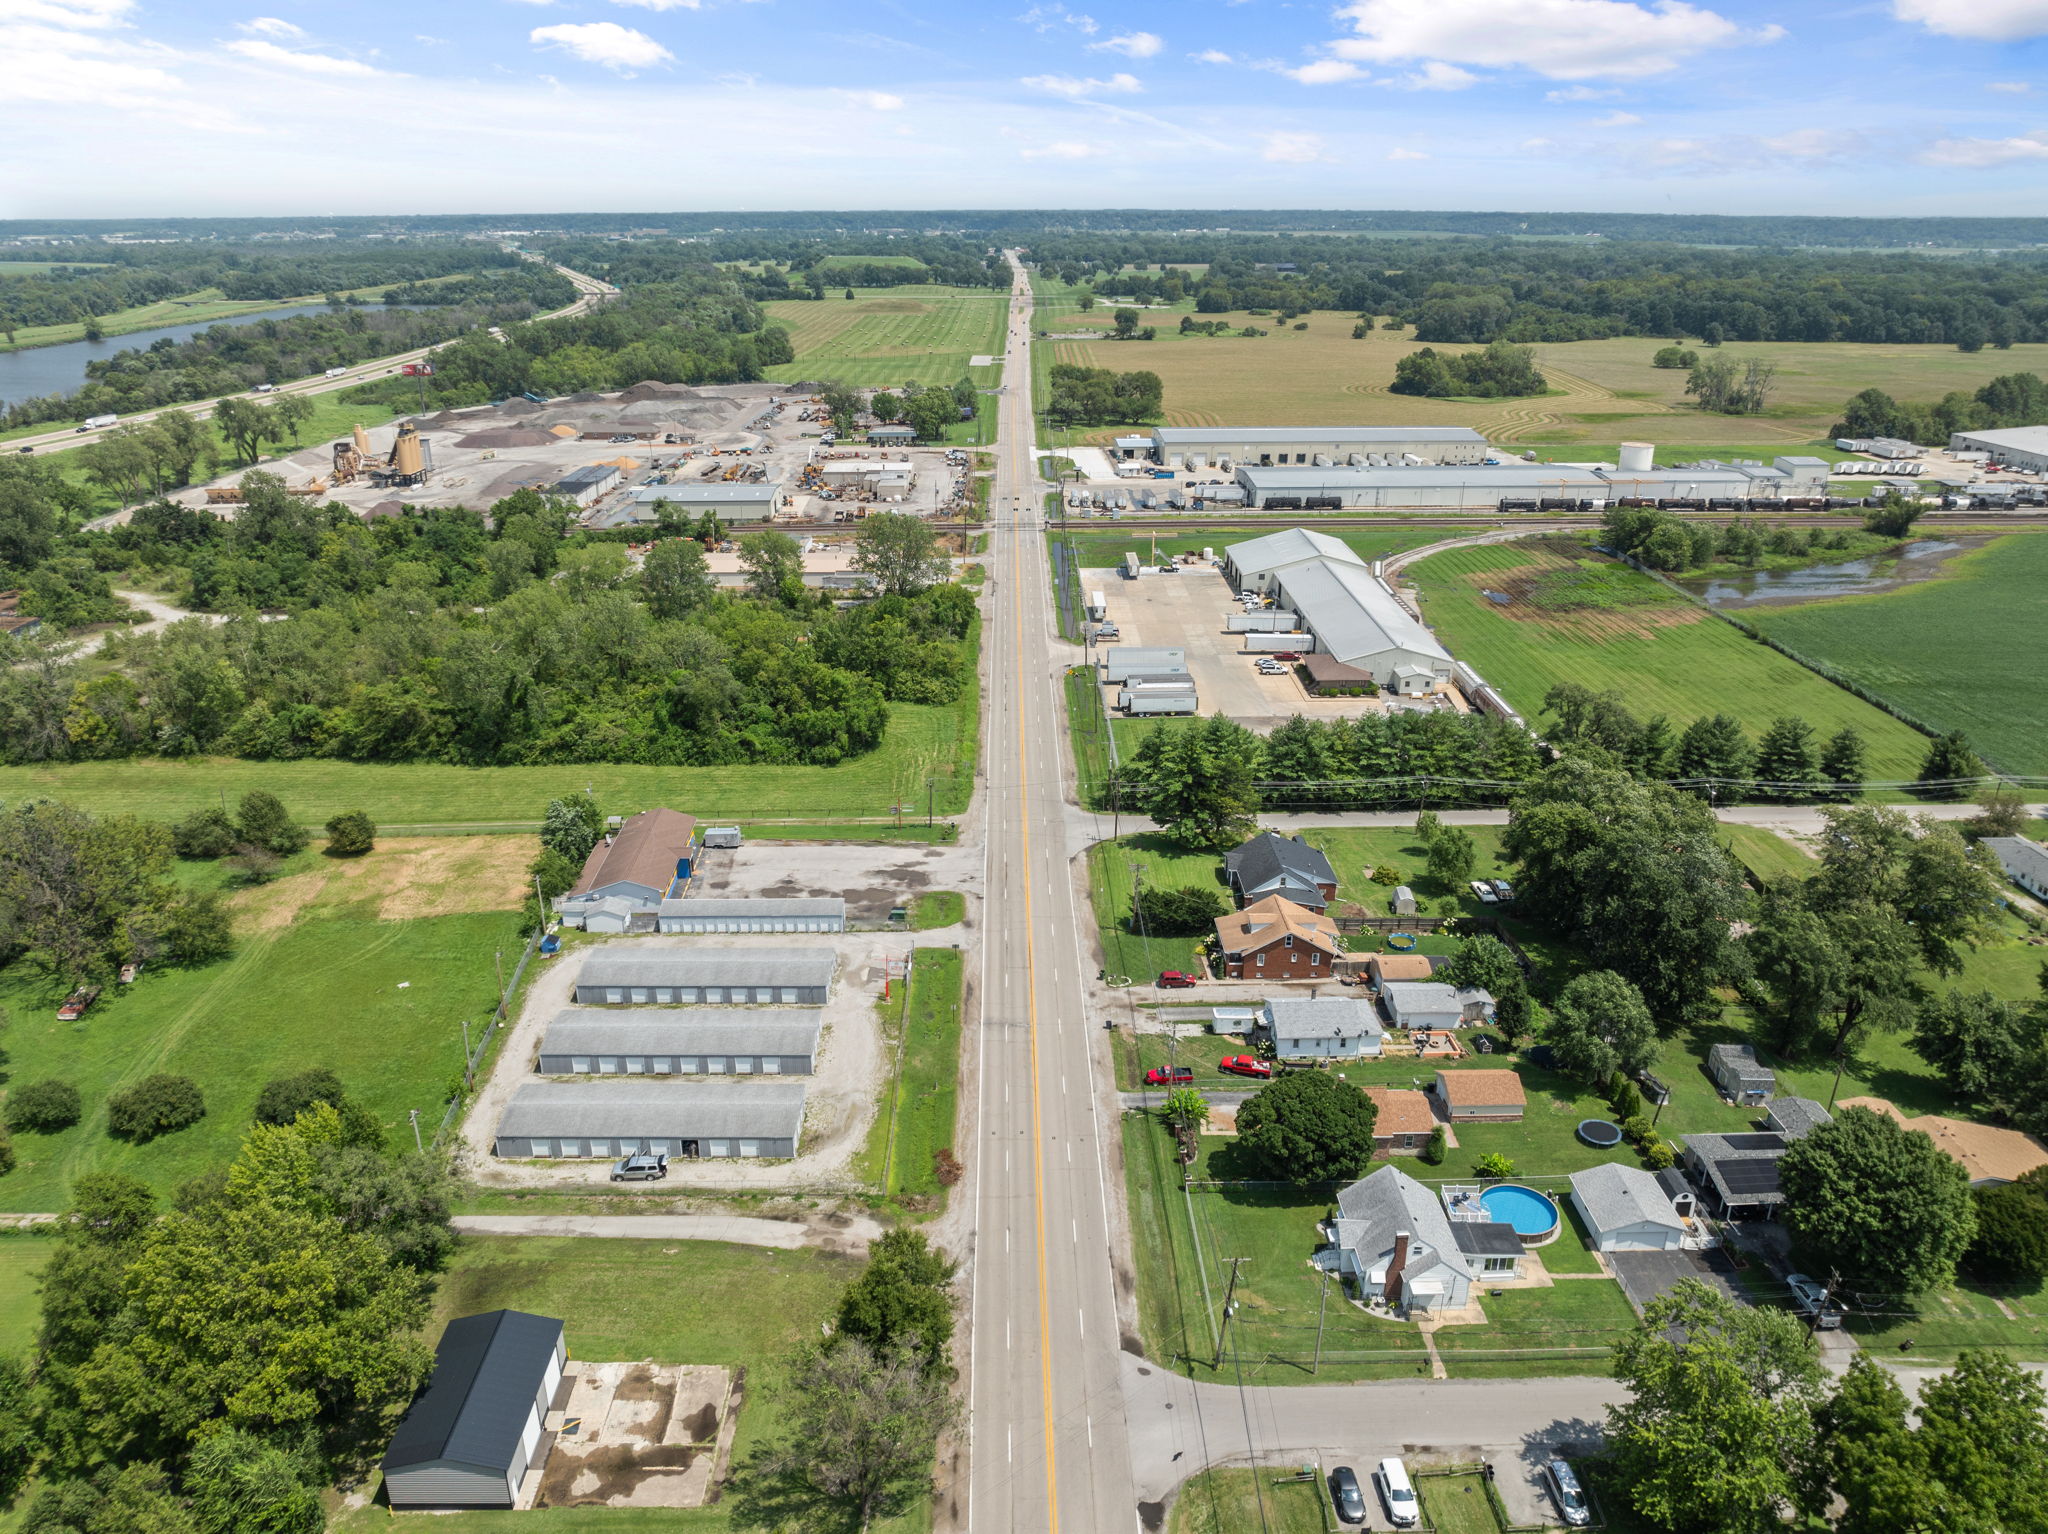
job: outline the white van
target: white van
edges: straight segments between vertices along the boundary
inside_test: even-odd
[[[1390,1523],[1397,1528],[1416,1527],[1420,1521],[1419,1501],[1401,1458],[1388,1458],[1379,1461],[1374,1473],[1375,1484]]]

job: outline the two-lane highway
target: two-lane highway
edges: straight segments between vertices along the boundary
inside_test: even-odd
[[[1093,1023],[1084,1009],[1082,933],[1089,929],[1076,909],[1065,835],[1066,734],[1045,594],[1049,577],[1030,405],[1030,289],[1015,261],[991,510],[990,594],[985,615],[988,663],[986,770],[987,871],[977,1069],[968,1524],[974,1534],[1055,1534],[1063,1528],[1090,1534],[1134,1528],[1136,1514],[1121,1386],[1104,1137],[1117,1133],[1112,1109],[1099,1104],[1092,1073]]]

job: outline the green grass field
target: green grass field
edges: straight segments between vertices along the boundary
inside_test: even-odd
[[[1721,842],[1751,875],[1764,882],[1783,876],[1803,879],[1810,876],[1818,867],[1816,859],[1801,847],[1776,833],[1763,828],[1738,825],[1723,825],[1720,829]]]
[[[916,953],[909,991],[890,1002],[877,1002],[891,1064],[889,1093],[880,1106],[864,1157],[866,1179],[890,1196],[909,1196],[923,1211],[944,1194],[935,1172],[937,1152],[956,1149],[958,1059],[962,1032],[963,954],[954,948],[920,948]]]
[[[74,1083],[85,1099],[83,1121],[56,1134],[17,1133],[18,1166],[0,1181],[0,1210],[49,1212],[64,1207],[72,1180],[84,1171],[115,1170],[140,1178],[162,1193],[233,1156],[264,1082],[317,1065],[331,1067],[377,1115],[393,1145],[411,1140],[407,1111],[418,1110],[426,1133],[439,1123],[451,1080],[462,1067],[462,1020],[485,1021],[496,999],[494,952],[513,958],[520,948],[515,912],[503,912],[384,921],[355,917],[307,918],[271,931],[243,931],[231,959],[197,970],[151,969],[131,988],[112,988],[79,1023],[59,1022],[54,1014],[63,993],[17,965],[0,974],[0,999],[13,1019],[7,1042],[12,1083],[54,1078]],[[198,1124],[141,1145],[115,1140],[105,1130],[108,1095],[158,1071],[191,1076],[206,1095],[207,1115]]]
[[[1000,364],[972,370],[969,359],[976,355],[1000,356],[1006,296],[998,290],[919,286],[915,287],[855,289],[856,299],[849,303],[835,294],[819,301],[776,301],[765,306],[771,322],[789,330],[797,360],[766,369],[772,381],[791,382],[828,378],[853,386],[897,388],[911,377],[926,385],[949,386],[966,375],[987,386],[999,377]]]
[[[1277,1468],[1207,1470],[1189,1479],[1180,1491],[1167,1525],[1169,1534],[1246,1534],[1255,1528],[1262,1534],[1324,1534],[1331,1525],[1327,1491],[1320,1476],[1303,1481]]]
[[[744,766],[705,768],[586,764],[545,767],[466,768],[439,764],[372,764],[323,761],[261,762],[216,758],[185,760],[150,759],[0,768],[0,800],[55,796],[97,813],[128,813],[168,820],[260,787],[276,793],[303,823],[316,824],[345,809],[365,808],[383,828],[536,824],[550,797],[591,786],[602,804],[628,810],[650,804],[675,804],[709,820],[814,819],[822,802],[844,817],[890,816],[895,804],[925,806],[927,777],[936,776],[936,812],[951,815],[964,809],[971,787],[977,718],[972,692],[960,704],[945,706],[893,704],[885,744],[873,753],[837,767]]]
[[[1925,736],[1626,567],[1567,542],[1530,541],[1448,550],[1412,565],[1408,572],[1422,595],[1425,617],[1451,652],[1470,664],[1533,721],[1549,688],[1564,681],[1616,692],[1641,716],[1665,713],[1679,731],[1700,715],[1725,711],[1742,720],[1753,739],[1779,714],[1803,715],[1823,739],[1848,725],[1864,733],[1873,778],[1910,781],[1928,749]],[[1487,590],[1510,597],[1505,606],[1488,599]]]
[[[39,1276],[55,1245],[53,1238],[40,1234],[0,1234],[0,1356],[20,1356],[33,1341],[39,1328],[41,1299],[38,1289]]]
[[[1962,729],[1994,767],[2021,775],[2048,774],[2048,680],[2039,659],[2048,652],[2048,538],[2015,534],[1948,562],[1939,578],[1891,593],[1745,611],[1743,616],[1778,641],[1838,671],[1938,729]]]
[[[817,268],[822,271],[848,266],[893,267],[912,269],[923,269],[926,264],[914,256],[898,254],[870,255],[837,254],[826,256],[817,262]]]
[[[910,905],[910,925],[912,930],[925,931],[957,925],[965,916],[965,897],[961,892],[948,890],[922,892],[912,897]]]

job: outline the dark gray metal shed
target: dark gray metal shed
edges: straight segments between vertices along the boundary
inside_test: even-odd
[[[440,1339],[432,1378],[397,1428],[381,1465],[389,1499],[393,1508],[512,1508],[522,1479],[539,1452],[546,1418],[566,1360],[562,1320],[509,1310],[501,1310],[451,1320]]]

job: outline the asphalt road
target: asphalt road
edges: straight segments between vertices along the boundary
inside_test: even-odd
[[[990,593],[985,613],[989,675],[985,760],[988,831],[982,978],[975,1061],[974,1256],[969,1348],[969,1434],[966,1523],[971,1531],[1109,1531],[1136,1528],[1136,1504],[1123,1408],[1104,1136],[1116,1133],[1113,1107],[1098,1102],[1093,1044],[1081,983],[1085,967],[1065,836],[1066,745],[1052,638],[1041,495],[1031,451],[1028,278],[1016,269],[991,501]]]
[[[388,376],[401,366],[426,359],[434,348],[420,348],[354,365],[336,376],[318,376],[281,384],[270,395],[232,395],[266,401],[285,394],[310,395],[342,389]],[[99,440],[111,427],[84,431],[68,426],[47,433],[7,441],[3,450],[16,453],[30,448],[73,447]],[[554,269],[577,286],[579,296],[570,305],[541,317],[552,318],[582,313],[617,290],[606,283],[558,265]],[[146,424],[167,410],[181,410],[198,420],[210,419],[217,399],[163,407],[122,416],[116,425]]]

